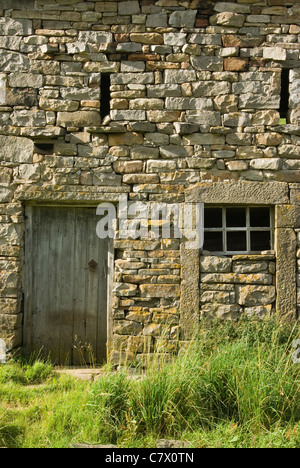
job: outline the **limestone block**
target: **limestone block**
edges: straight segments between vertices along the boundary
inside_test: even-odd
[[[162,99],[154,98],[141,98],[139,99],[134,99],[130,100],[130,104],[129,105],[130,109],[143,110],[156,110],[163,109],[164,107],[164,102]]]
[[[147,162],[147,172],[152,172],[157,173],[164,172],[175,171],[177,166],[175,162],[174,161],[162,160],[155,160],[151,161],[151,160]]]
[[[237,303],[241,305],[248,306],[252,306],[272,304],[276,298],[276,291],[275,286],[268,286],[249,285],[245,286],[236,286],[236,293]]]
[[[165,83],[170,84],[176,84],[189,83],[197,80],[197,76],[195,70],[165,70],[164,74],[165,76]]]
[[[263,157],[263,153],[262,149],[260,149],[254,146],[244,146],[237,148],[236,155],[237,159],[253,159]]]
[[[225,71],[234,72],[242,72],[247,70],[249,66],[249,60],[246,58],[234,57],[224,58],[224,69]]]
[[[127,132],[129,133],[121,134],[110,134],[108,137],[108,142],[109,146],[124,146],[122,145],[131,146],[142,145],[143,143],[143,135],[139,133],[133,132]]]
[[[217,273],[226,272],[230,272],[231,270],[232,262],[231,258],[227,257],[213,256],[202,256],[200,259],[200,271],[203,272],[210,273],[219,272]]]
[[[279,123],[280,115],[278,111],[274,110],[263,110],[257,112],[253,115],[252,124],[255,125],[271,125],[269,126],[278,125]]]
[[[155,110],[153,111],[147,111],[147,120],[154,123],[175,122],[179,120],[181,112],[180,111],[172,110]],[[160,145],[168,144],[169,139],[168,139],[167,135],[161,135],[157,134],[158,137],[161,138],[159,142]],[[153,134],[153,138],[155,138],[155,134]],[[152,134],[147,134],[149,136]],[[175,99],[177,98],[172,98]]]
[[[3,36],[25,36],[33,34],[33,32],[32,21],[28,19],[14,19],[7,17],[3,17],[1,18],[0,19],[0,35]]]
[[[19,275],[17,272],[13,272],[7,271],[2,270],[1,272],[0,270],[0,290],[2,290],[2,294],[8,294],[10,290],[11,291],[16,291],[18,287],[19,283]]]
[[[0,184],[3,185],[8,185],[10,184],[12,179],[13,173],[12,169],[4,167],[1,167],[0,176]]]
[[[138,1],[136,0],[132,0],[128,1],[123,1],[118,3],[118,14],[121,15],[135,15],[140,13],[140,6]]]
[[[79,111],[75,112],[58,112],[57,119],[57,125],[64,127],[84,127],[95,126],[100,125],[100,114],[95,111]]]
[[[72,101],[93,100],[99,100],[100,96],[100,92],[99,89],[86,87],[85,88],[67,87],[63,87],[65,88],[61,88],[61,95],[63,99]]]
[[[196,34],[192,34],[189,40],[189,43],[193,44],[206,45],[221,45],[221,34],[212,34],[194,33]],[[193,48],[193,49],[189,46],[187,46],[187,47],[182,50],[192,54],[193,55],[202,55],[199,53],[200,54],[195,54],[195,51],[199,49]]]
[[[16,126],[23,127],[21,126],[30,127],[45,127],[47,122],[46,121],[46,115],[44,111],[40,110],[41,111],[35,110],[27,110],[23,109],[25,110],[14,110],[14,111],[11,115],[11,120],[14,126]]]
[[[0,186],[0,202],[4,203],[12,201],[13,197],[13,190],[12,190],[7,187]]]
[[[285,228],[289,227],[294,228],[300,228],[300,209],[299,205],[290,205],[284,204],[286,205],[277,205],[276,208],[275,212],[276,226],[279,228]]]
[[[226,81],[201,81],[197,83],[193,83],[192,87],[193,89],[193,95],[196,97],[201,97],[206,96],[204,97],[216,96],[227,95],[230,93],[231,87],[230,83]]]
[[[205,283],[230,283],[239,284],[237,283],[244,284],[255,284],[255,285],[259,284],[268,285],[272,284],[273,278],[271,274],[265,273],[248,274],[226,273],[205,273],[201,275],[201,281]]]
[[[270,95],[252,94],[241,94],[239,98],[239,105],[241,109],[251,108],[258,109],[264,109],[262,110],[270,109],[274,109],[278,110],[280,103],[280,95],[276,96]]]
[[[0,74],[0,105],[5,105],[7,102],[6,90],[7,84],[7,79],[6,74]]]
[[[250,13],[250,6],[248,5],[239,4],[243,2],[241,2],[238,4],[233,4],[229,2],[219,2],[214,5],[214,10],[218,12],[225,12],[244,13],[242,14]]]
[[[165,13],[151,13],[147,15],[146,23],[146,27],[155,28],[159,27],[166,28],[168,25],[168,15]]]
[[[19,304],[18,300],[14,299],[6,298],[1,298],[0,301],[0,306],[1,314],[6,315],[13,315],[18,314],[19,310]]]
[[[11,136],[0,136],[0,160],[2,161],[14,163],[32,163],[33,152],[34,146],[32,141],[26,138],[23,138]]]
[[[40,165],[38,164],[21,164],[19,168],[19,177],[24,180],[28,181],[31,180],[36,181],[40,179],[41,172],[40,169]]]
[[[248,15],[246,18],[246,22],[251,23],[255,23],[253,24],[260,23],[270,23],[271,19],[272,18],[268,15]]]
[[[133,73],[137,72],[141,72],[145,71],[145,63],[141,61],[122,61],[121,64],[121,73],[128,72]]]
[[[110,113],[111,119],[117,121],[131,120],[134,121],[142,121],[146,120],[146,112],[141,110],[112,110]]]
[[[214,99],[214,106],[215,110],[221,112],[221,113],[238,112],[238,97],[232,94],[228,94],[230,95],[223,95],[219,96]]]
[[[98,169],[94,169],[93,172],[93,185],[98,186],[120,186],[121,184],[121,177],[120,175],[105,173],[102,171],[102,167]]]
[[[38,89],[42,88],[44,79],[43,80],[43,75],[39,74],[27,73],[13,73],[9,75],[9,77],[8,82],[10,87],[27,88],[38,88]]]
[[[245,161],[229,161],[225,163],[226,168],[230,171],[244,171],[248,169],[248,163]]]
[[[131,53],[142,52],[142,44],[140,44],[129,42],[125,42],[127,43],[118,43],[116,49],[117,53]]]
[[[172,97],[180,97],[181,95],[181,88],[179,84],[164,84],[162,85],[151,85],[147,86],[147,92],[148,98],[153,98]]]
[[[113,330],[115,334],[122,335],[131,335],[135,336],[139,335],[142,331],[144,326],[140,323],[132,321],[123,320],[119,320],[114,322],[114,325]]]
[[[237,304],[232,304],[228,305],[212,303],[210,304],[206,304],[202,305],[201,310],[200,308],[201,317],[205,319],[214,319],[216,318],[222,320],[236,320],[240,317],[241,309]]]
[[[19,327],[22,323],[22,314],[12,315],[5,315],[1,313],[0,316],[0,330],[3,329],[14,329]]]
[[[155,184],[159,183],[160,179],[158,175],[156,174],[132,174],[128,175],[124,175],[123,178],[123,182],[126,184]]]
[[[160,147],[160,154],[162,158],[167,159],[185,158],[192,157],[193,153],[193,149],[192,147],[184,146],[178,146],[171,145],[164,147]]]
[[[251,169],[264,170],[278,171],[281,167],[282,162],[280,158],[262,158],[258,159],[255,159],[251,160],[249,164]]]
[[[145,44],[154,45],[160,45],[164,44],[164,39],[162,35],[157,33],[131,33],[130,35],[130,39],[132,42]]]
[[[204,291],[200,296],[200,302],[204,304],[205,303],[209,303],[228,304],[233,304],[235,301],[235,294],[231,292],[221,291]]]
[[[141,161],[117,161],[113,163],[113,167],[115,172],[121,174],[128,174],[141,172],[143,168],[143,162]]]
[[[126,320],[141,323],[149,323],[151,320],[152,316],[152,312],[146,311],[143,310],[143,308],[133,307],[133,309],[132,307],[127,315],[126,313]]]
[[[261,306],[245,307],[244,310],[245,315],[250,318],[257,318],[261,319],[268,318],[271,316],[272,310],[272,305],[263,305]]]
[[[154,74],[149,72],[145,73],[117,73],[112,76],[111,79],[112,84],[120,85],[125,84],[153,84],[154,82]]]
[[[169,21],[170,26],[177,28],[194,28],[197,14],[197,10],[188,10],[184,11],[177,11],[173,12],[170,16]]]
[[[116,283],[113,290],[113,294],[118,297],[121,297],[125,296],[126,297],[135,296],[137,292],[137,286],[135,285],[130,284],[126,283]]]
[[[130,151],[130,155],[133,160],[137,160],[156,159],[159,157],[159,150],[158,148],[154,148],[143,146],[133,146]]]
[[[213,25],[229,26],[234,27],[241,28],[244,24],[246,18],[245,15],[237,13],[231,12],[222,12],[210,17],[210,24]]]
[[[169,284],[155,285],[157,284],[152,285],[148,284],[150,285],[141,285],[140,287],[141,297],[167,298],[179,297],[180,293],[180,286],[176,284]]]
[[[278,147],[278,153],[280,157],[285,158],[292,158],[290,159],[300,158],[300,146],[289,144],[283,144]]]
[[[225,138],[223,135],[211,134],[202,133],[204,134],[197,133],[199,134],[195,134],[184,136],[183,139],[183,144],[186,145],[223,145],[225,142]]]
[[[111,33],[99,31],[80,31],[78,37],[78,41],[82,43],[88,43],[86,44],[92,43],[96,44],[107,43],[112,43],[113,41],[113,36]]]
[[[164,43],[165,45],[176,46],[181,46],[185,44],[186,44],[186,36],[188,36],[184,33],[180,33],[176,32],[178,33],[165,33],[164,36]]]
[[[265,47],[263,50],[263,56],[266,60],[267,59],[278,61],[285,61],[287,58],[287,53],[285,49],[280,47]]]
[[[223,59],[218,57],[212,56],[191,56],[191,63],[193,67],[200,71],[204,71],[205,70],[219,72],[223,71]]]
[[[78,110],[79,106],[79,102],[73,101],[62,100],[56,99],[52,99],[40,98],[39,103],[40,108],[43,110],[51,111],[56,112],[72,112]]]
[[[224,125],[230,127],[242,127],[251,126],[252,120],[250,115],[246,113],[240,112],[236,112],[234,113],[224,114],[223,119]]]
[[[19,71],[17,72],[28,70],[29,68],[29,59],[24,55],[17,52],[14,52],[8,51],[4,49],[0,49],[0,71],[5,72],[14,72]]]
[[[187,202],[197,202],[221,204],[226,200],[226,203],[239,203],[252,204],[256,205],[258,202],[265,205],[288,203],[289,201],[287,184],[279,182],[264,182],[264,183],[245,181],[238,182],[227,182],[223,183],[213,182],[207,183],[203,182],[195,187],[186,191],[186,196]]]
[[[299,94],[300,78],[299,76],[296,80],[292,78],[294,74],[293,73],[291,79],[294,81],[291,81],[290,86],[290,106],[293,107],[299,107],[300,101]]]
[[[183,97],[179,98],[175,97],[167,97],[165,103],[166,109],[171,110],[213,110],[213,105],[212,100],[208,98],[197,98]]]
[[[268,271],[269,262],[265,261],[256,262],[250,261],[234,261],[233,264],[233,272],[236,273],[244,273],[242,274],[249,273],[255,273]]]

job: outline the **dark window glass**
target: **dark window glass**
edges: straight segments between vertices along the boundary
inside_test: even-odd
[[[111,79],[110,74],[103,74],[101,75],[100,96],[100,113],[102,121],[106,116],[110,115],[110,106],[111,94],[110,90],[111,84]]]
[[[204,235],[204,250],[213,251],[223,251],[223,239],[222,232],[205,232]]]
[[[281,90],[280,111],[280,115],[281,119],[287,119],[288,115],[289,107],[289,100],[290,96],[289,89],[289,74],[290,70],[288,69],[283,69],[281,75]]]
[[[257,251],[270,250],[271,246],[270,236],[270,232],[268,231],[255,231],[257,232],[252,232],[250,233],[251,245],[251,251]]]
[[[238,232],[227,232],[227,250],[230,251],[242,251],[240,252],[247,251],[247,249],[246,232],[240,231],[242,232],[236,231]]]
[[[263,208],[251,208],[250,211],[250,226],[253,227],[270,227],[270,210],[271,209],[262,207]]]
[[[227,208],[226,211],[226,226],[229,227],[246,227],[246,209],[244,208]]]
[[[222,209],[220,208],[206,208],[205,211],[205,228],[222,228]]]

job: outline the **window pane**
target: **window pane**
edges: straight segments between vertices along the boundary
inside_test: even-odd
[[[204,222],[205,228],[217,228],[222,227],[222,208],[205,208],[204,212],[205,214],[205,220]]]
[[[204,235],[204,250],[213,251],[223,251],[223,237],[222,232],[205,232]]]
[[[252,232],[250,233],[251,243],[251,251],[257,251],[270,250],[271,248],[270,232],[269,231],[265,231],[259,232],[261,231],[255,231],[257,232]]]
[[[246,209],[244,208],[227,208],[226,211],[226,226],[229,227],[246,227]]]
[[[247,251],[246,232],[240,231],[242,232],[227,232],[227,251],[243,252]]]
[[[260,208],[250,208],[250,226],[253,227],[270,227],[270,209],[267,207],[262,207]]]

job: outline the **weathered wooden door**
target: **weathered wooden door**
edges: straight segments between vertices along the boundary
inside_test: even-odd
[[[26,207],[25,276],[25,299],[24,344],[27,352],[39,352],[44,356],[49,356],[53,363],[67,365],[76,365],[94,362],[103,363],[106,357],[107,325],[107,273],[108,241],[98,238],[96,232],[97,217],[95,208],[63,207],[35,207]]]

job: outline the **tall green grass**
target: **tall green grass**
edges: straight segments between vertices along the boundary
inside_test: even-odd
[[[35,447],[67,447],[79,442],[96,443],[111,443],[126,447],[153,446],[158,438],[176,438],[188,440],[195,447],[300,447],[300,365],[292,362],[292,342],[300,337],[300,324],[285,324],[269,320],[264,322],[224,323],[203,324],[199,333],[187,349],[180,352],[178,357],[168,360],[160,351],[153,359],[149,367],[132,376],[132,369],[124,368],[117,372],[106,366],[105,373],[97,382],[83,382],[64,376],[58,377],[48,364],[37,362],[28,366],[18,363],[12,363],[0,368],[0,446]]]

